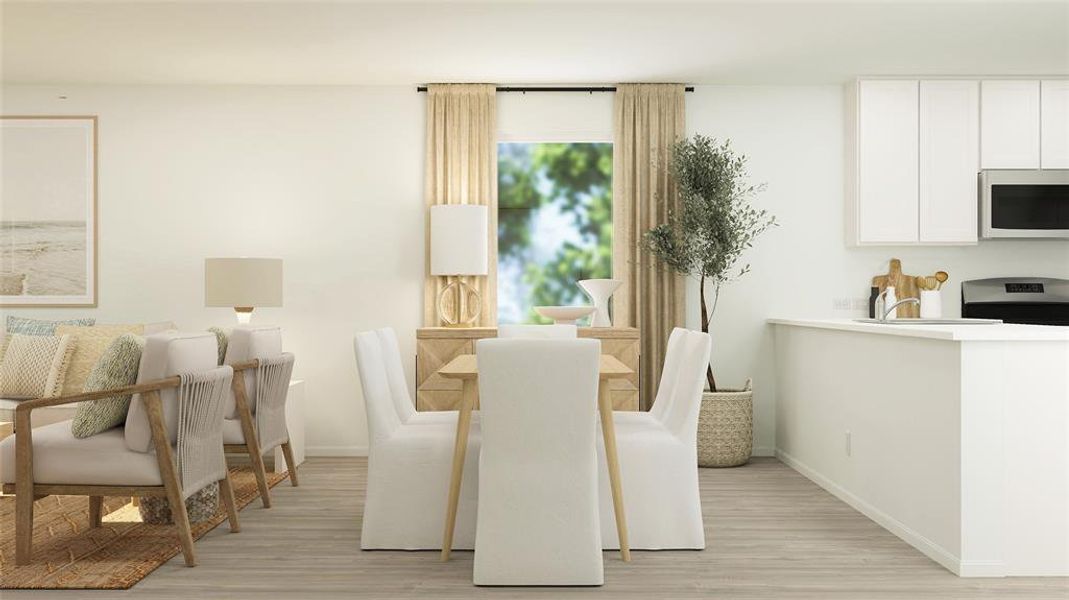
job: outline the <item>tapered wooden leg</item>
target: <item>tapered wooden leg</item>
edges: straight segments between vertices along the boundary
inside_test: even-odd
[[[161,401],[158,392],[152,391],[141,395],[147,413],[161,476],[164,485],[186,565],[191,567],[196,565],[191,528],[184,500],[172,456],[170,442],[164,424]]]
[[[239,373],[234,376],[232,382],[232,387],[239,416],[243,435],[256,481],[264,508],[271,508],[271,502],[269,488],[267,484],[266,472],[261,451],[256,433],[255,423],[253,420],[245,389],[245,380],[244,375]]]
[[[32,445],[32,431],[29,411],[17,411],[15,416],[16,444],[16,514],[15,530],[16,544],[15,561],[17,565],[30,565],[32,554],[33,518],[35,497],[34,492]]]
[[[220,495],[227,513],[230,532],[235,533],[240,532],[240,526],[238,518],[237,506],[229,476],[227,476],[218,481]]]
[[[601,418],[602,428],[615,517],[619,539],[621,556],[624,561],[630,561],[630,554],[620,472],[617,451],[614,422],[612,412],[612,402],[609,383],[608,379],[600,379],[599,384],[598,401]]]
[[[297,467],[292,451],[291,443],[285,441],[281,446],[286,464],[289,478],[293,487],[299,486]]]
[[[462,400],[458,417],[450,485],[448,493],[446,513],[441,556],[441,561],[449,561],[454,532],[460,492],[469,434],[471,417],[477,389],[477,379],[464,379],[463,384]]]
[[[103,496],[89,496],[89,519],[91,528],[96,528],[102,525]]]

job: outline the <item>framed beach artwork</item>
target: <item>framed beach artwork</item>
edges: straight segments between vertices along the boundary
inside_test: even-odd
[[[95,116],[2,116],[0,120],[0,306],[42,307],[47,306],[94,307],[97,301],[96,262],[96,203],[97,187],[96,176],[97,120]]]

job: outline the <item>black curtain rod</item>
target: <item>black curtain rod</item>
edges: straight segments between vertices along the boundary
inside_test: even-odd
[[[521,93],[534,92],[583,92],[587,93],[614,92],[618,89],[613,86],[587,87],[522,87],[500,86],[495,88],[497,92],[517,92]],[[416,92],[427,92],[427,86],[418,86]],[[694,86],[685,86],[684,92],[694,92]]]

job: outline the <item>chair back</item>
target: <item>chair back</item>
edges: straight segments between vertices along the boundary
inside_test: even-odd
[[[165,332],[146,336],[136,383],[142,383],[163,379],[186,373],[198,373],[210,371],[217,368],[218,354],[215,334],[207,332],[186,333],[176,332]],[[125,443],[132,451],[149,452],[153,447],[151,430],[147,414],[140,393],[132,396],[124,430]],[[178,389],[172,388],[160,391],[164,424],[169,440],[172,444],[177,440],[178,426]]]
[[[256,383],[255,410],[258,442],[261,449],[266,450],[289,441],[288,429],[286,423],[286,403],[295,357],[290,353],[284,353],[273,357],[261,358],[255,373]]]
[[[232,382],[233,370],[227,365],[206,371],[182,374],[176,400],[178,409],[176,449],[176,457],[183,498],[187,498],[213,482],[223,479],[228,471],[224,455],[222,430],[227,394]]]
[[[486,339],[477,341],[482,442],[479,472],[479,492],[474,573],[476,585],[566,585],[599,584],[603,578],[598,504],[596,444],[596,414],[600,343],[597,339]]]
[[[391,396],[400,421],[405,424],[417,413],[410,394],[403,368],[402,358],[396,334],[392,328],[386,327],[374,331],[378,337],[383,355],[384,364]]]
[[[708,334],[687,330],[681,348],[681,354],[670,400],[660,419],[664,426],[691,447],[695,448],[698,421],[705,380],[705,375],[709,362],[711,351],[711,339]]]
[[[542,325],[520,324],[504,324],[498,326],[498,338],[554,339],[572,339],[577,337],[577,325],[563,324]]]
[[[655,418],[659,420],[663,419],[664,414],[672,400],[677,376],[684,351],[683,347],[687,332],[686,328],[676,327],[671,333],[666,348],[665,358],[654,402],[649,412]]]
[[[275,358],[282,354],[281,328],[275,326],[253,325],[246,324],[235,327],[230,334],[223,364],[232,365],[256,359]],[[257,392],[257,372],[251,369],[244,371],[246,398],[251,411],[255,415]],[[232,392],[228,396],[226,411],[227,418],[238,418],[236,402]]]
[[[369,431],[369,437],[372,443],[386,438],[402,425],[394,404],[390,390],[385,362],[378,334],[374,330],[357,334],[354,339],[354,350],[364,401]]]

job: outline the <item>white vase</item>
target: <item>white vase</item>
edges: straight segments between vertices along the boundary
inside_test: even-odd
[[[623,281],[611,279],[590,279],[578,281],[578,285],[584,291],[594,304],[595,310],[591,318],[590,327],[611,327],[612,323],[609,314],[608,302],[613,293],[622,285]]]

